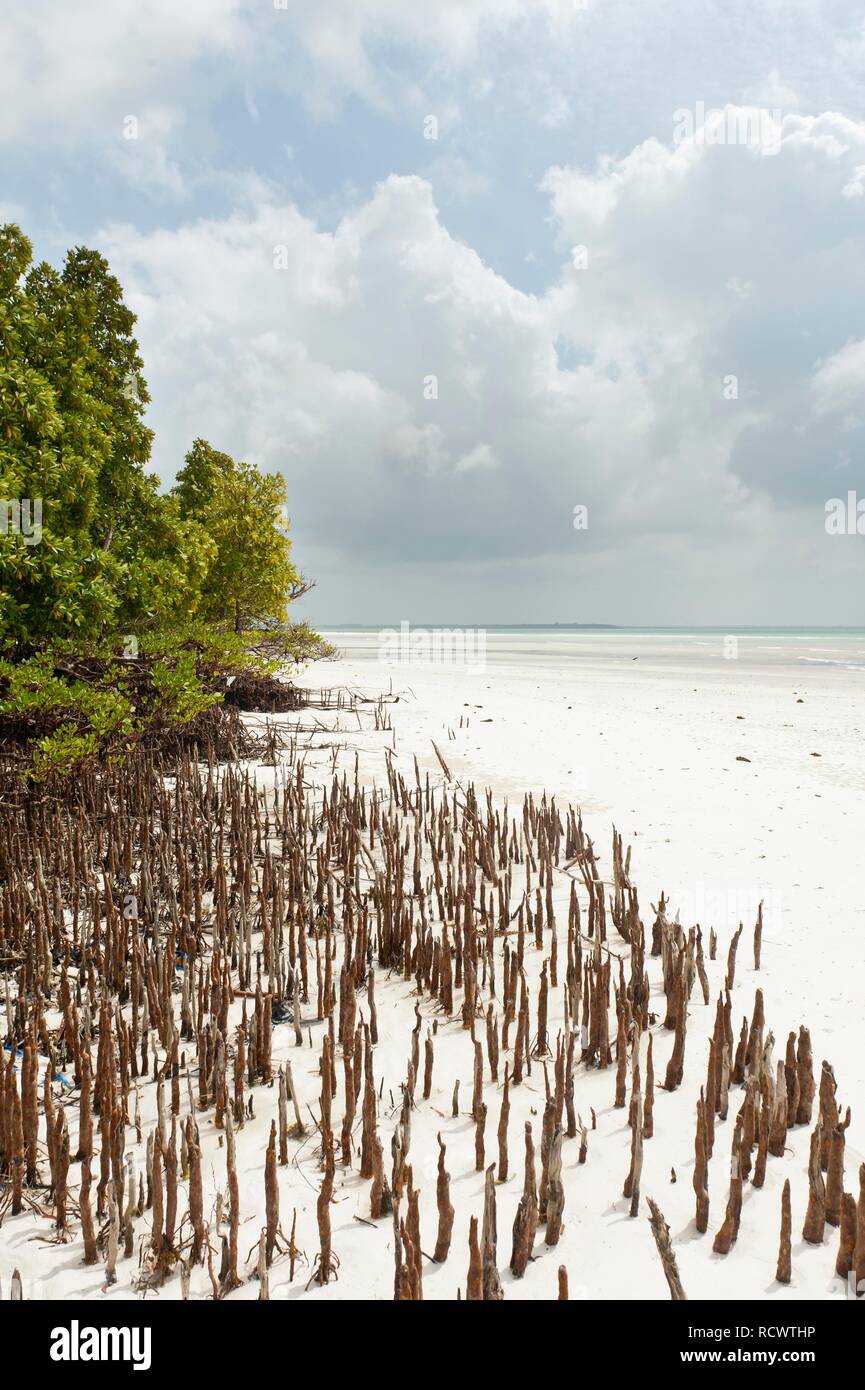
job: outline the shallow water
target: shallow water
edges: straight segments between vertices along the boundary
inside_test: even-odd
[[[792,668],[817,665],[865,671],[865,628],[624,628],[608,629],[531,626],[458,627],[443,625],[405,626],[324,628],[320,630],[347,659],[391,664],[389,654],[400,664],[455,666],[482,659],[493,665],[502,663],[564,668],[574,663],[642,660],[653,666],[746,665],[749,669]]]

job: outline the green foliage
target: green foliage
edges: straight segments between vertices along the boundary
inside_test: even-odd
[[[96,756],[99,751],[99,741],[94,733],[80,734],[75,724],[63,724],[56,730],[36,741],[33,752],[32,775],[34,780],[39,783],[56,773],[69,774]]]
[[[111,663],[98,681],[71,677],[61,664],[62,659],[45,653],[18,663],[0,661],[0,728],[7,722],[25,732],[29,728],[37,735],[33,739],[33,772],[39,778],[56,769],[69,769],[103,749],[113,751],[128,745],[139,729],[133,700],[117,679],[115,663]]]
[[[178,654],[173,661],[163,660],[152,664],[152,677],[155,695],[150,707],[152,714],[168,723],[185,723],[222,700],[221,693],[204,691],[198,675],[195,656],[193,652],[185,651]]]
[[[32,749],[30,773],[39,780],[52,771],[72,772],[78,764],[95,756],[116,757],[159,728],[182,726],[222,701],[222,695],[202,668],[197,650],[165,636],[160,651],[144,659],[123,660],[111,646],[72,654],[65,645],[18,662],[0,661],[0,732],[7,738],[14,733]]]
[[[286,500],[285,482],[196,440],[172,492],[160,494],[157,479],[146,471],[153,436],[143,421],[148,395],[131,312],[123,303],[121,287],[101,255],[81,247],[69,252],[61,274],[45,264],[32,265],[32,246],[17,226],[10,225],[0,231],[0,499],[42,499],[42,541],[37,545],[11,534],[0,537],[0,645],[31,649],[60,636],[94,640],[116,629],[136,632],[195,616],[242,630],[268,618],[285,621],[288,599],[300,581],[290,559],[290,541],[282,523]]]
[[[288,603],[306,588],[291,561],[291,546],[285,525],[286,482],[196,440],[171,492],[161,494],[157,477],[147,471],[153,435],[143,420],[149,398],[131,312],[103,256],[80,246],[67,254],[62,271],[32,261],[32,246],[19,227],[0,225],[0,500],[41,499],[41,540],[28,545],[24,534],[0,534],[0,736],[29,744],[35,776],[72,768],[93,756],[114,756],[155,729],[186,724],[218,704],[233,672],[273,673],[281,665],[331,653],[307,626],[287,624]],[[129,636],[135,636],[139,657],[130,662]]]
[[[307,623],[268,625],[245,634],[244,639],[249,651],[268,663],[268,669],[276,671],[287,665],[299,666],[314,660],[329,659],[337,655],[336,649],[319,636]]]
[[[278,475],[263,475],[254,467],[213,449],[205,440],[197,439],[188,454],[173,491],[183,518],[195,518],[213,543],[215,549],[201,584],[200,615],[207,620],[230,625],[238,632],[269,619],[284,622],[290,593],[301,581],[290,559],[291,544],[283,524],[287,495],[284,479]]]
[[[256,659],[249,651],[244,635],[221,629],[197,620],[177,624],[169,629],[158,629],[143,634],[140,640],[140,652],[143,657],[170,658],[183,649],[196,651],[203,666],[213,670],[224,669],[228,671],[255,663]]]
[[[101,643],[79,643],[69,639],[55,643],[51,649],[20,660],[0,660],[0,742],[27,748],[29,761],[22,771],[40,781],[56,771],[69,774],[95,757],[114,759],[142,740],[152,742],[162,729],[178,729],[221,704],[230,680],[253,673],[266,679],[287,665],[330,655],[332,650],[305,625],[284,628],[263,643],[261,631],[238,634],[195,622],[143,634],[135,656],[123,656],[125,641],[117,635]]]
[[[138,520],[155,491],[144,473],[152,436],[142,421],[148,397],[141,373],[142,364],[132,332],[135,317],[122,303],[121,289],[102,256],[81,247],[68,253],[62,274],[44,264],[31,266],[31,244],[14,224],[0,231],[0,499],[42,499],[42,540],[29,546],[20,535],[0,536],[0,641],[32,647],[61,634],[88,636],[108,628],[122,617],[129,600],[130,557],[121,544],[128,527]]]

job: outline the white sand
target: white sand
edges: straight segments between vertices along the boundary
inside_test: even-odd
[[[599,637],[555,650],[550,642],[512,658],[503,642],[483,670],[379,666],[374,647],[312,672],[304,683],[347,684],[375,694],[390,683],[406,697],[390,708],[395,734],[351,731],[357,720],[342,715],[338,740],[323,734],[312,743],[345,745],[338,764],[349,769],[359,748],[363,780],[385,782],[383,748],[395,746],[398,768],[413,782],[413,753],[438,786],[444,781],[430,741],[435,739],[457,780],[491,788],[515,810],[529,789],[580,806],[608,876],[611,822],[633,846],[631,870],[647,931],[662,888],[687,929],[695,920],[719,934],[718,960],[707,964],[713,997],[706,1008],[697,986],[690,1003],[684,1084],[672,1095],[656,1091],[654,1137],[645,1143],[642,1192],[658,1201],[670,1225],[684,1285],[691,1298],[844,1298],[843,1285],[833,1276],[838,1232],[828,1226],[823,1247],[807,1246],[799,1239],[806,1202],[807,1129],[791,1130],[785,1159],[770,1158],[763,1190],[746,1185],[739,1240],[725,1259],[712,1254],[711,1241],[724,1214],[732,1123],[742,1092],[732,1090],[728,1122],[718,1125],[709,1181],[711,1208],[707,1235],[696,1234],[692,1191],[694,1115],[730,934],[743,919],[732,1011],[735,1031],[753,1008],[755,985],[762,987],[779,1057],[790,1029],[810,1027],[817,1077],[822,1057],[834,1065],[840,1104],[854,1108],[847,1148],[847,1189],[854,1191],[865,1144],[865,1029],[863,952],[861,735],[865,724],[862,672],[849,664],[825,666],[740,650],[739,661],[723,661],[719,645],[666,652],[658,641]],[[512,1091],[509,1182],[497,1189],[500,1265],[506,1298],[554,1298],[558,1264],[568,1268],[572,1298],[667,1298],[667,1290],[645,1215],[631,1221],[621,1191],[629,1162],[627,1111],[612,1109],[615,1068],[576,1075],[576,1107],[586,1120],[593,1105],[599,1118],[585,1166],[577,1166],[577,1140],[564,1143],[565,1230],[554,1251],[537,1235],[536,1259],[520,1282],[507,1272],[513,1218],[522,1184],[522,1121],[530,1117],[539,1146],[544,1075],[536,1062],[530,1081]],[[410,1159],[421,1194],[422,1248],[430,1254],[435,1240],[436,1132],[446,1140],[456,1216],[450,1259],[442,1266],[424,1263],[424,1298],[453,1298],[466,1281],[468,1217],[482,1214],[483,1175],[474,1171],[474,1125],[469,1115],[473,1056],[469,1036],[456,1022],[439,1022],[433,1094],[413,1112]],[[368,1183],[337,1165],[332,1245],[341,1262],[339,1282],[303,1293],[310,1269],[301,1263],[291,1287],[284,1259],[271,1270],[271,1297],[392,1298],[393,1250],[390,1217],[375,1229],[353,1218],[368,1218]],[[0,1227],[0,1277],[5,1285],[17,1265],[31,1297],[100,1297],[102,1269],[81,1267],[79,1239],[59,1249],[33,1239],[49,1233],[48,1222],[27,1213]],[[414,985],[376,973],[380,1040],[375,1059],[376,1081],[385,1080],[379,1123],[389,1172],[390,1094],[397,1105],[414,1023]],[[254,1248],[263,1218],[263,1155],[277,1092],[255,1087],[255,1118],[238,1133],[243,1257]],[[315,1205],[320,1172],[310,1137],[279,1172],[283,1229],[297,1207],[297,1242],[312,1260],[317,1247]],[[290,1056],[302,1104],[317,1110],[322,1024],[312,1024],[315,1051],[296,1049],[290,1025],[274,1029],[273,1063]],[[794,1282],[786,1289],[774,1282],[783,1178],[792,1180]],[[207,1209],[225,1181],[225,1164],[210,1112],[200,1115]],[[487,1078],[487,1163],[495,1158],[500,1089]],[[751,936],[757,901],[766,904],[762,970],[753,971]],[[661,1082],[673,1039],[659,1025],[654,1029],[656,1079]],[[110,1299],[130,1297],[136,1261],[122,1261]],[[534,1018],[542,954],[527,946]],[[327,781],[332,766],[329,748],[306,761]],[[554,1040],[562,1015],[561,988],[551,996],[550,1035]],[[193,1272],[192,1296],[209,1296],[210,1284],[201,1270]],[[568,884],[562,877],[556,899],[561,941]],[[450,1119],[450,1096],[459,1076],[463,1114]],[[154,1086],[145,1086],[141,1103],[147,1121],[155,1111]],[[653,999],[662,994],[658,961],[649,962]],[[253,1279],[229,1299],[258,1297]],[[176,1277],[158,1296],[180,1296]],[[333,1116],[342,1115],[342,1076]],[[421,1003],[424,1019],[436,1017],[430,1002]],[[139,1237],[149,1229],[149,1213],[136,1227]]]

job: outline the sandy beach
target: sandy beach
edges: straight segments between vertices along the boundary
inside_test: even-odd
[[[846,1147],[846,1187],[853,1191],[864,1154],[865,1022],[862,963],[863,912],[854,890],[862,867],[860,734],[865,722],[862,639],[740,640],[738,659],[725,659],[720,639],[604,634],[488,635],[484,669],[382,663],[376,634],[330,633],[343,655],[308,672],[301,683],[400,697],[385,707],[391,728],[375,729],[369,710],[322,714],[298,741],[308,793],[318,805],[335,772],[355,773],[365,787],[387,787],[386,757],[412,787],[416,768],[437,792],[462,801],[470,784],[519,821],[525,794],[580,808],[605,880],[610,879],[612,826],[631,849],[630,873],[648,938],[661,891],[684,926],[718,933],[717,960],[708,960],[709,1004],[695,985],[689,1002],[683,1082],[669,1095],[661,1087],[674,1036],[662,1027],[664,996],[658,961],[648,957],[655,1070],[654,1135],[644,1143],[641,1191],[656,1200],[669,1224],[683,1284],[691,1299],[844,1299],[846,1286],[834,1274],[839,1232],[828,1224],[822,1246],[803,1242],[810,1125],[789,1129],[783,1158],[770,1156],[762,1189],[746,1182],[738,1241],[726,1257],[711,1252],[727,1199],[731,1136],[743,1091],[733,1087],[727,1121],[716,1121],[707,1234],[694,1228],[694,1118],[731,936],[742,921],[732,1005],[733,1033],[751,1016],[758,986],[780,1060],[789,1031],[810,1028],[817,1080],[823,1058],[835,1069],[838,1108],[853,1107]],[[531,1121],[538,1153],[544,1104],[544,1057],[535,1056],[521,1086],[510,1088],[510,1176],[496,1187],[500,1269],[505,1298],[554,1299],[558,1266],[567,1267],[572,1298],[649,1299],[669,1296],[644,1210],[633,1220],[622,1189],[632,1152],[627,1110],[613,1107],[616,1066],[577,1068],[574,1106],[588,1129],[588,1160],[578,1163],[578,1139],[563,1147],[564,1226],[554,1249],[538,1230],[533,1261],[520,1280],[508,1272],[512,1225],[523,1183],[523,1122]],[[409,1158],[419,1198],[424,1299],[465,1297],[469,1218],[483,1214],[484,1174],[476,1168],[476,1125],[470,1113],[474,1057],[470,1034],[397,972],[375,969],[379,1040],[373,1054],[386,1168],[417,1016],[425,1039],[436,1021],[432,1094],[412,1109]],[[270,1298],[392,1298],[395,1254],[390,1218],[369,1222],[369,1183],[337,1161],[332,1221],[339,1280],[306,1289],[317,1244],[319,1055],[326,1026],[306,1007],[301,1048],[289,1023],[273,1028],[273,1066],[290,1059],[306,1133],[278,1173],[283,1230],[295,1213],[299,1259],[292,1283],[284,1255],[270,1269]],[[102,1267],[83,1268],[79,1234],[60,1247],[44,1242],[47,1225],[32,1209],[0,1225],[0,1279],[20,1270],[28,1297],[127,1298],[141,1290],[139,1258],[120,1261],[117,1283],[107,1288]],[[264,1217],[263,1155],[277,1102],[274,1086],[253,1087],[254,1115],[236,1132],[244,1282],[231,1299],[256,1298],[255,1251]],[[429,1260],[435,1240],[438,1133],[445,1142],[455,1216],[450,1257],[441,1265]],[[224,1137],[210,1111],[198,1114],[208,1212],[225,1188]],[[785,1287],[774,1280],[784,1178],[792,1183],[792,1282]],[[486,1165],[494,1160],[503,1084],[485,1066]],[[524,961],[533,1017],[548,947],[527,943]],[[562,953],[570,882],[557,871],[552,889]],[[564,1021],[562,988],[550,989],[548,1026],[552,1049]],[[139,1096],[145,1138],[156,1117],[156,1087],[143,1080]],[[259,788],[282,784],[292,766],[255,768]],[[764,914],[761,970],[754,970],[752,936],[759,901]],[[211,1296],[207,1271],[199,1266],[191,1272],[189,1297]],[[608,921],[609,949],[627,965],[628,947]],[[126,1148],[140,1173],[145,1149],[129,1129]],[[69,1128],[76,1133],[75,1098],[58,1084],[56,1099],[69,1101]],[[181,1297],[180,1279],[174,1276],[160,1287],[159,1298]],[[146,1245],[149,1211],[136,1224],[136,1253]],[[482,990],[482,1003],[500,1017],[502,1001]],[[241,1020],[242,1000],[231,1003],[232,1026]],[[450,1113],[457,1079],[461,1098],[457,1118]],[[284,731],[298,720],[277,716]],[[341,1073],[334,1113],[341,1114]]]
[[[789,1029],[810,1026],[816,1065],[824,1058],[834,1066],[842,1106],[852,1105],[846,1165],[852,1175],[865,1156],[862,1104],[865,1099],[865,910],[854,891],[865,864],[861,828],[865,776],[860,755],[865,718],[865,634],[739,635],[737,659],[725,658],[725,634],[534,633],[524,630],[486,633],[486,670],[469,672],[452,665],[382,664],[378,635],[348,631],[328,633],[345,654],[333,674],[348,685],[382,686],[382,675],[406,695],[391,711],[398,754],[433,772],[438,766],[429,741],[437,741],[455,777],[514,800],[543,788],[561,804],[577,804],[609,870],[609,838],[613,823],[633,847],[632,872],[645,920],[662,889],[684,925],[715,926],[720,943],[712,990],[720,985],[729,936],[744,922],[734,1017],[750,1013],[759,983],[779,1055]],[[773,1284],[781,1183],[791,1176],[794,1219],[805,1211],[808,1135],[792,1131],[790,1160],[745,1202],[744,1236],[728,1260],[684,1249],[682,1270],[694,1265],[700,1297],[844,1296],[829,1259],[802,1243],[789,1290]],[[627,1205],[616,1194],[618,1167],[593,1195],[606,1210],[579,1216],[610,1262],[592,1262],[592,1297],[643,1297],[663,1289],[644,1230],[632,1233],[616,1214]],[[692,1243],[693,1089],[685,1088],[658,1103],[666,1138],[646,1145],[645,1171],[675,1235]],[[689,1020],[688,1076],[700,1076],[712,1014],[695,1002]],[[761,899],[764,905],[763,959],[758,978],[747,945]],[[616,1261],[636,1259],[647,1252],[646,1281],[617,1280]],[[722,1141],[712,1158],[712,1191],[721,1196],[729,1152]],[[628,1130],[614,1122],[618,1166],[627,1171]]]
[[[348,1303],[507,1301],[525,1309],[520,1343],[530,1347],[537,1304],[572,1300],[568,1344],[632,1380],[690,1364],[808,1364],[835,1382],[859,1362],[846,1305],[865,1304],[865,273],[865,18],[856,4],[654,0],[205,0],[54,4],[5,5],[0,238],[0,1309],[18,1303],[3,1349],[26,1364],[99,1362],[235,1385],[225,1348],[257,1357],[270,1340],[266,1302],[299,1303],[342,1325]],[[416,1330],[405,1349],[383,1344],[405,1378],[426,1354]],[[317,1366],[341,1378],[352,1337],[317,1350]]]

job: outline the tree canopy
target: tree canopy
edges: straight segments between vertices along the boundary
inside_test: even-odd
[[[240,672],[255,699],[256,682],[272,681],[280,665],[330,652],[307,626],[287,624],[288,603],[308,587],[292,565],[284,480],[195,439],[172,488],[164,493],[149,467],[152,433],[144,421],[149,398],[132,314],[104,256],[83,247],[69,251],[61,271],[33,262],[32,245],[17,225],[0,226],[0,745],[23,744],[31,776],[71,770],[84,759],[119,756],[132,742],[196,720],[213,711]],[[283,695],[270,689],[271,708]]]
[[[69,251],[61,272],[32,260],[32,246],[19,227],[12,224],[0,228],[0,499],[8,503],[40,500],[42,534],[37,544],[10,525],[0,537],[0,649],[33,650],[58,639],[98,640],[115,631],[141,632],[195,619],[240,630],[267,622],[284,623],[289,599],[300,587],[283,521],[286,498],[285,481],[195,440],[172,491],[164,494],[148,469],[153,434],[143,421],[149,398],[132,314],[104,257],[83,247]]]
[[[288,489],[280,475],[264,475],[252,467],[212,448],[204,439],[197,439],[188,454],[172,494],[179,504],[181,520],[192,520],[203,527],[213,547],[200,586],[200,612],[203,620],[232,625],[239,632],[266,621],[284,622],[286,618],[289,599],[301,581],[290,560],[291,546],[284,520]]]

